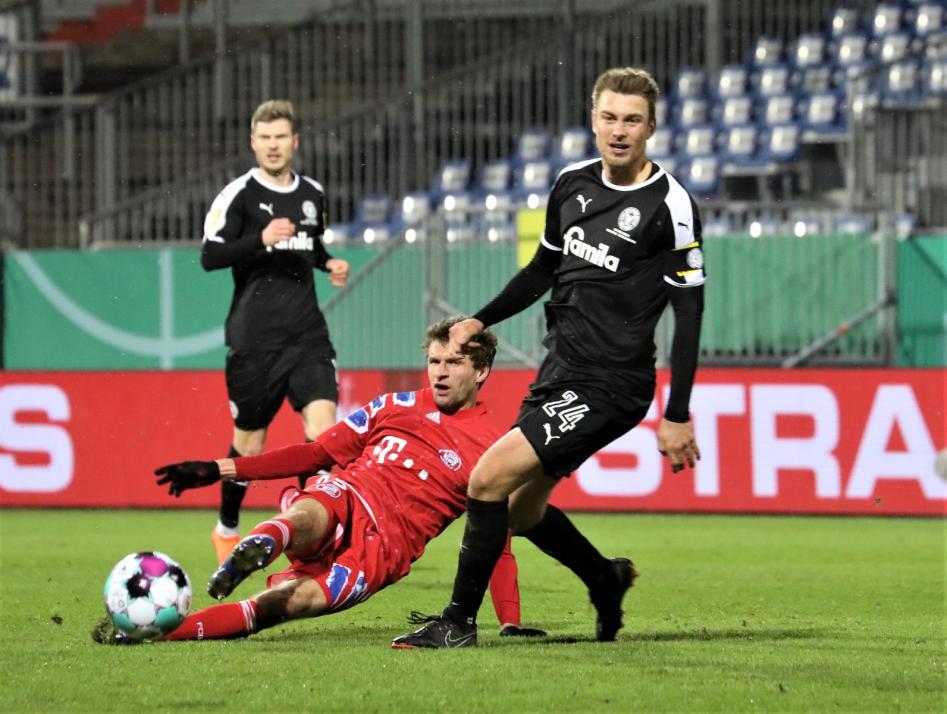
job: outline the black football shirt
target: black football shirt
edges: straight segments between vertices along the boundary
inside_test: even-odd
[[[321,241],[326,219],[326,204],[323,188],[318,182],[297,174],[290,186],[282,187],[263,182],[259,169],[253,169],[227,185],[215,199],[205,220],[201,261],[206,270],[231,267],[234,284],[234,293],[226,324],[226,345],[238,352],[274,351],[295,344],[330,344],[327,324],[318,306],[312,269],[325,270],[330,257]],[[296,235],[273,246],[263,246],[261,233],[273,218],[287,218],[296,225]]]
[[[572,365],[600,369],[634,369],[655,364],[654,328],[669,300],[670,291],[703,285],[705,279],[700,220],[695,202],[679,182],[656,164],[649,179],[630,186],[613,185],[605,179],[601,158],[567,166],[558,177],[549,197],[542,246],[562,254],[546,308],[548,331],[545,343],[552,355]]]

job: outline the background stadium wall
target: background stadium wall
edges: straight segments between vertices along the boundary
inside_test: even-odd
[[[5,253],[3,365],[8,369],[220,369],[224,358],[222,323],[229,307],[231,278],[226,271],[203,273],[196,248],[100,252],[65,251]],[[857,235],[779,238],[714,237],[705,244],[711,277],[703,336],[704,364],[777,365],[825,333],[831,333],[884,293],[882,243]],[[380,247],[357,245],[331,248],[354,265],[351,285],[343,292],[333,290],[323,278],[316,282],[343,368],[415,369],[419,359],[418,337],[429,320],[482,304],[496,292],[516,269],[516,242],[447,244],[433,239],[413,244],[392,241]],[[860,322],[813,356],[812,364],[946,366],[944,315],[947,291],[947,238],[931,237],[897,243],[899,272],[897,362],[885,341],[885,316],[879,313]],[[505,346],[500,363],[533,366],[541,360],[544,328],[541,303],[497,328]],[[659,333],[660,353],[664,355],[672,326],[665,322]]]

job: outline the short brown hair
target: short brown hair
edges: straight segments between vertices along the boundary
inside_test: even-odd
[[[474,367],[478,369],[492,366],[497,350],[497,338],[495,334],[489,327],[471,337],[471,342],[477,342],[478,346],[464,352],[469,356]],[[465,316],[453,316],[433,323],[427,327],[421,347],[426,354],[432,342],[448,344],[450,328],[455,324],[469,318]]]
[[[650,73],[643,69],[627,67],[618,67],[606,70],[595,81],[592,92],[592,111],[596,108],[601,92],[608,90],[620,94],[641,96],[647,101],[651,122],[655,122],[656,116],[655,108],[659,90],[658,85]]]
[[[250,126],[252,135],[255,131],[256,124],[260,122],[271,122],[281,119],[285,119],[290,122],[293,132],[296,132],[294,108],[291,102],[287,100],[267,100],[258,106],[252,116]]]

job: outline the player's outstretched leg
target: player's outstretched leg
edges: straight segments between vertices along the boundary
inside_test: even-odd
[[[595,588],[589,588],[590,599],[597,612],[596,625],[596,640],[601,641],[615,641],[618,630],[623,626],[622,617],[622,601],[626,592],[631,588],[638,574],[632,562],[626,558],[611,558],[610,562],[614,575],[614,581],[606,582]]]
[[[216,599],[222,599],[232,593],[234,589],[254,571],[262,569],[272,561],[277,555],[277,543],[275,538],[266,534],[251,534],[238,543],[228,558],[212,575],[207,586],[207,592]]]

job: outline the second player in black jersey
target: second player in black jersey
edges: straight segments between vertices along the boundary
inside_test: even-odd
[[[516,425],[484,454],[473,471],[468,488],[467,519],[451,600],[439,619],[395,640],[395,646],[443,648],[474,640],[476,617],[492,570],[505,542],[507,529],[524,536],[575,573],[586,586],[597,613],[596,638],[613,641],[622,625],[622,601],[637,572],[628,558],[605,558],[548,499],[559,480],[598,450],[635,426],[645,415],[654,396],[655,375],[654,329],[668,302],[675,312],[675,331],[671,354],[671,394],[658,431],[659,449],[668,456],[673,472],[694,464],[699,454],[687,410],[696,367],[705,278],[698,211],[686,189],[645,155],[646,142],[654,132],[657,85],[647,71],[616,67],[599,76],[592,91],[592,125],[600,158],[564,169],[549,196],[544,233],[535,256],[488,305],[452,328],[452,346],[464,347],[477,332],[522,310],[553,289],[546,307],[548,354],[522,406]]]
[[[291,103],[274,99],[259,106],[251,121],[251,145],[259,165],[228,184],[214,201],[205,220],[201,264],[207,270],[231,268],[235,288],[225,330],[228,353],[225,373],[234,429],[231,456],[250,456],[263,451],[267,428],[285,399],[301,414],[307,438],[311,440],[335,422],[338,387],[334,351],[325,319],[317,304],[313,270],[328,272],[330,282],[338,288],[345,284],[349,270],[348,262],[330,256],[321,240],[326,220],[325,193],[319,182],[291,170],[299,140]],[[220,516],[211,536],[219,561],[223,563],[239,540],[239,511],[247,484],[223,481]]]

